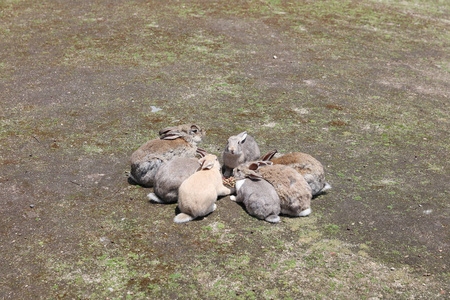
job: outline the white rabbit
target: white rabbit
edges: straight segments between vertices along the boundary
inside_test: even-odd
[[[258,218],[272,223],[276,223],[280,222],[279,212],[280,214],[280,199],[274,187],[268,182],[262,178],[262,176],[253,172],[251,173],[246,172],[246,168],[241,169],[238,167],[233,170],[233,175],[236,179],[236,188],[237,196],[230,196],[231,201],[241,202],[244,204],[246,209],[249,214]]]
[[[196,172],[199,168],[198,158],[178,157],[166,162],[161,165],[156,173],[154,183],[154,192],[148,194],[148,198],[152,201],[159,203],[175,203],[178,199],[178,190],[180,186],[188,177]],[[207,154],[204,150],[197,148],[197,153],[200,157],[204,157]]]
[[[271,184],[275,189],[280,199],[281,213],[291,216],[298,217],[308,216],[311,212],[310,204],[312,196],[310,187],[302,175],[301,175],[291,167],[283,165],[272,165],[272,162],[262,161],[256,162],[249,162],[238,167],[236,173],[241,172],[248,174],[253,174],[256,176],[260,176]]]
[[[260,155],[260,150],[255,140],[252,136],[248,135],[246,131],[242,132],[237,135],[229,137],[228,141],[222,155],[223,163],[222,170],[224,177],[230,177],[234,168],[245,162],[257,160]]]
[[[220,165],[216,155],[208,154],[199,160],[201,167],[201,169],[192,175],[181,184],[178,194],[178,206],[180,213],[174,217],[174,223],[183,223],[188,222],[198,217],[204,216],[210,213],[216,209],[216,201],[219,196],[223,196],[231,194],[233,191],[223,185],[222,176],[220,173]]]
[[[151,140],[139,147],[131,156],[131,169],[129,181],[133,182],[145,187],[152,187],[154,183],[155,174],[164,161],[169,161],[176,157],[195,157],[197,146],[206,133],[198,126],[194,124],[185,124],[177,127],[166,128],[160,131],[160,139]]]
[[[317,159],[308,154],[299,152],[289,153],[275,157],[274,157],[278,150],[273,150],[262,157],[261,160],[266,161],[271,161],[275,164],[287,165],[293,168],[303,176],[311,188],[313,196],[317,195],[331,189],[331,185],[325,181],[325,174],[323,166]]]

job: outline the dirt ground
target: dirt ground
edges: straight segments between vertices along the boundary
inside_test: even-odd
[[[448,299],[450,293],[449,110],[450,82],[450,8],[447,0],[286,1],[278,0],[222,1],[66,1],[0,0],[0,299],[8,299],[313,299]],[[255,219],[227,197],[218,200],[218,209],[206,218],[180,225],[173,223],[176,205],[151,204],[145,196],[152,190],[127,183],[130,154],[147,140],[156,138],[159,129],[188,122],[197,123],[208,131],[201,147],[219,156],[228,137],[245,130],[257,140],[262,151],[307,152],[322,161],[332,190],[311,200],[313,213],[307,218],[285,218],[277,225]]]

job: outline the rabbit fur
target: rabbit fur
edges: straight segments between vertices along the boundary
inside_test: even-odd
[[[235,178],[239,178],[236,182],[236,188],[237,196],[230,196],[230,199],[239,203],[243,203],[248,213],[253,216],[271,223],[276,223],[280,222],[279,212],[280,214],[280,199],[276,191],[272,185],[260,177],[250,176],[249,178],[245,178],[245,174],[236,174],[237,172],[234,173]]]
[[[148,187],[152,187],[154,183],[155,175],[159,167],[165,162],[177,157],[195,157],[197,146],[206,133],[197,125],[193,124],[185,124],[177,127],[172,127],[166,128],[160,131],[160,139],[151,140],[139,147],[131,156],[131,166],[130,179],[141,186]]]
[[[299,152],[289,153],[275,157],[274,157],[278,150],[273,150],[262,157],[263,161],[269,160],[275,164],[287,165],[293,168],[303,176],[311,188],[313,196],[317,195],[331,189],[331,185],[328,184],[325,180],[325,174],[323,166],[317,159],[308,154]]]
[[[247,177],[252,175],[256,176],[260,176],[271,184],[275,189],[280,199],[280,203],[281,213],[290,216],[299,217],[308,216],[311,212],[310,204],[312,196],[311,189],[304,177],[291,167],[283,165],[273,165],[272,162],[259,161],[257,162],[250,162],[239,166],[234,173],[239,174],[239,172],[245,173]]]
[[[257,160],[260,155],[260,150],[255,140],[252,136],[248,135],[246,131],[234,136],[229,137],[225,148],[222,155],[223,163],[222,170],[224,177],[230,177],[234,168],[245,162]]]
[[[216,209],[216,201],[219,196],[223,196],[231,194],[232,190],[223,185],[222,176],[220,172],[220,165],[216,155],[208,154],[197,162],[201,165],[201,169],[190,176],[183,182],[179,188],[178,195],[178,207],[181,213],[177,214],[174,219],[174,223],[183,223],[188,222],[198,217],[204,216],[210,213]]]
[[[148,194],[148,197],[151,201],[159,203],[175,203],[178,199],[178,189],[184,180],[185,180],[199,169],[198,158],[178,157],[163,163],[157,171],[155,177],[154,188],[154,192]],[[205,150],[197,149],[197,154],[203,158],[206,154]]]

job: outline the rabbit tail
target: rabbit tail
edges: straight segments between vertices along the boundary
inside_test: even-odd
[[[311,208],[308,208],[302,211],[298,214],[298,217],[305,217],[309,215],[312,211]]]
[[[329,183],[325,182],[325,186],[321,189],[320,193],[326,192],[327,191],[331,189],[332,187]]]
[[[150,201],[158,203],[166,203],[160,199],[155,193],[150,193],[146,196],[148,197]]]
[[[277,215],[270,215],[266,217],[265,220],[266,221],[272,223],[276,223],[280,222],[280,217]]]
[[[179,213],[181,214],[176,215],[174,219],[174,222],[177,223],[185,223],[190,221],[194,219],[193,217],[189,215],[184,213]]]

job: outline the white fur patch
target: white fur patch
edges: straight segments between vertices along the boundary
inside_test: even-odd
[[[149,193],[147,196],[150,200],[158,203],[163,203],[163,201],[154,193]]]
[[[298,216],[301,217],[305,217],[309,215],[312,211],[311,208],[309,208],[304,210],[301,212],[300,212]]]
[[[193,217],[184,213],[179,213],[181,214],[176,215],[174,219],[174,222],[177,223],[185,223],[190,221],[193,220]]]
[[[243,185],[245,181],[245,179],[240,180],[236,181],[235,185],[236,191],[240,191],[239,190]]]

